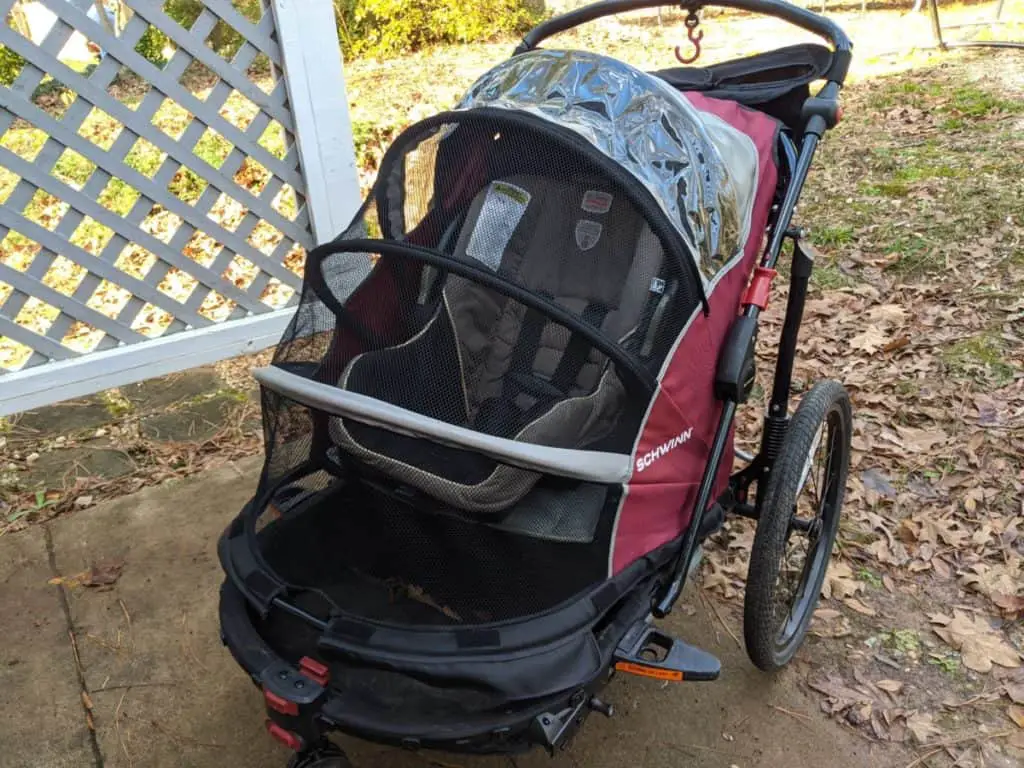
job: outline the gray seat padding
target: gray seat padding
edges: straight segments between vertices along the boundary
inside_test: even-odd
[[[339,387],[498,437],[562,448],[583,448],[610,434],[625,401],[626,391],[606,356],[575,338],[569,330],[497,292],[462,277],[449,275],[441,288],[434,313],[421,331],[401,345],[360,355],[349,363],[338,382]],[[581,180],[566,182],[532,176],[515,176],[490,183],[472,202],[451,255],[499,272],[502,277],[548,298],[600,328],[611,339],[622,342],[637,331],[663,263],[660,242],[624,197],[611,195],[606,184]],[[461,510],[483,513],[503,513],[532,489],[540,475],[468,452],[339,418],[331,419],[331,437],[340,448],[387,475]]]

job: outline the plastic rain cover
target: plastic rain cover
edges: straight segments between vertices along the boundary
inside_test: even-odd
[[[758,172],[757,152],[751,139],[715,116],[698,110],[687,99],[662,80],[614,59],[589,52],[536,50],[515,57],[482,75],[459,104],[457,109],[502,108],[533,114],[575,131],[637,178],[654,196],[695,257],[705,284],[711,283],[724,266],[741,255],[749,233]]]

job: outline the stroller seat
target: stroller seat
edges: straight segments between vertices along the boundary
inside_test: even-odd
[[[614,433],[627,393],[609,360],[580,335],[496,291],[462,277],[425,268],[418,301],[430,315],[424,327],[405,343],[357,355],[344,369],[337,387],[489,436],[538,445],[565,448],[592,448]],[[656,327],[657,304],[671,296],[662,277],[662,245],[637,210],[605,182],[584,178],[562,179],[532,175],[514,175],[492,181],[476,197],[448,237],[452,257],[490,270],[558,304],[621,345],[650,348]],[[506,464],[480,453],[440,444],[336,415],[329,424],[333,444],[379,471],[460,510],[478,513],[502,513],[527,494],[542,474]]]

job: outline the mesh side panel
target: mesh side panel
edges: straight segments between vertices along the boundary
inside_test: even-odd
[[[501,438],[550,446],[629,453],[647,403],[635,382],[656,375],[679,332],[698,305],[693,282],[641,212],[648,209],[636,188],[574,143],[538,125],[478,115],[447,124],[427,123],[404,134],[388,154],[370,199],[340,241],[383,239],[400,249],[366,243],[309,260],[299,309],[276,353],[274,364],[315,382],[370,397],[429,418]],[[295,451],[322,463],[331,452],[344,452],[381,470],[387,463],[406,482],[430,493],[433,482],[484,485],[503,473],[491,459],[322,414],[295,413],[272,397],[265,404],[269,481],[295,469]],[[501,491],[514,503],[531,484],[521,481],[513,492],[492,483],[481,498],[441,496],[458,508],[497,510]],[[464,263],[470,271],[452,271],[451,261]],[[408,466],[426,476],[410,480]]]
[[[337,607],[361,617],[402,624],[479,624],[533,615],[556,606],[605,578],[607,550],[618,494],[617,489],[595,494],[593,485],[548,479],[542,481],[540,492],[559,496],[561,509],[575,508],[576,516],[592,520],[593,530],[585,532],[578,543],[540,538],[527,522],[523,530],[508,530],[516,521],[515,513],[494,526],[466,519],[456,511],[409,498],[393,485],[363,481],[337,481],[334,487],[289,508],[295,485],[309,486],[305,479],[280,489],[273,502],[272,522],[264,525],[259,538],[265,560],[283,579],[300,586],[322,590]]]
[[[629,453],[646,403],[628,394],[616,365],[579,333],[548,318],[540,311],[455,274],[425,274],[424,264],[392,256],[340,253],[323,259],[324,285],[309,290],[276,355],[274,364],[311,381],[374,399],[432,419],[493,436],[554,447]],[[266,477],[272,483],[305,461],[337,463],[343,453],[459,507],[493,512],[518,500],[532,485],[529,472],[501,466],[485,456],[308,409],[268,392],[263,400],[268,462]],[[450,482],[467,488],[442,493]]]
[[[379,221],[385,238],[414,243],[491,270],[529,289],[550,295],[569,311],[581,315],[588,305],[600,303],[610,312],[600,324],[612,340],[628,346],[653,373],[659,369],[672,340],[697,305],[697,293],[690,276],[675,259],[665,257],[669,250],[655,235],[635,204],[635,180],[609,176],[587,153],[562,142],[540,127],[480,118],[433,127],[400,147],[402,154],[385,167],[374,191],[375,205],[365,210],[365,221]],[[632,332],[658,308],[658,325],[643,324],[651,339]],[[670,290],[671,298],[659,304],[659,298]],[[366,222],[355,226],[356,231],[366,230]]]

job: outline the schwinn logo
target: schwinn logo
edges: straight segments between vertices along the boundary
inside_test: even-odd
[[[685,431],[663,443],[636,460],[636,470],[638,473],[643,471],[671,451],[684,444],[691,438],[693,429],[692,426]]]

